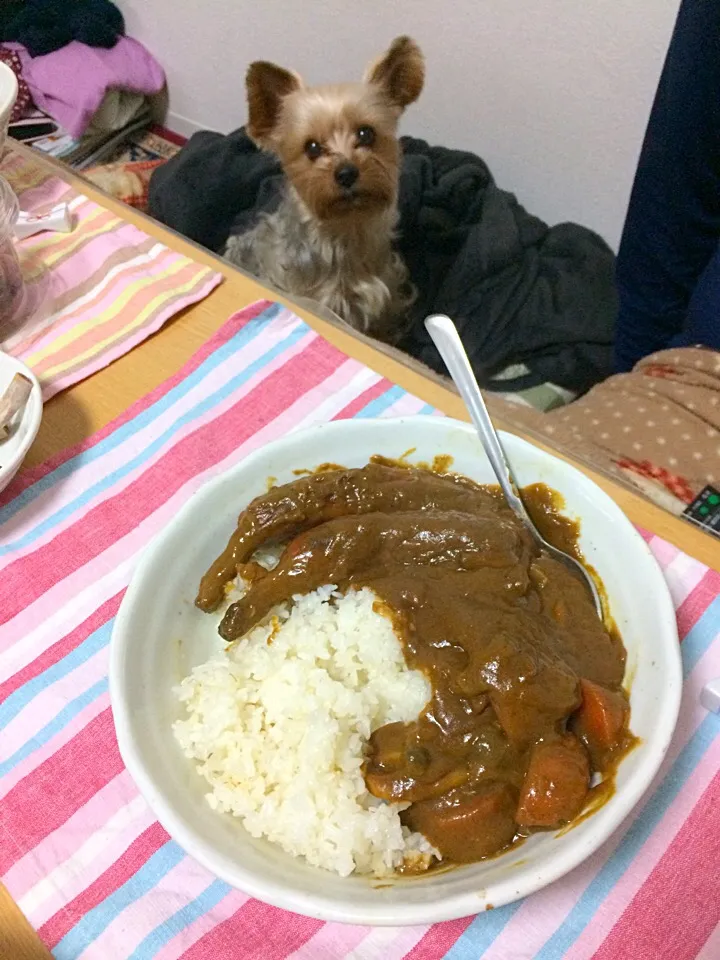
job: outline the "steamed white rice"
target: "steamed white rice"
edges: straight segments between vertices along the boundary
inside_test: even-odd
[[[431,695],[430,685],[422,673],[409,670],[389,619],[372,610],[376,597],[368,588],[339,596],[330,585],[300,598],[214,659],[194,669],[177,690],[188,716],[174,725],[175,734],[185,754],[198,762],[198,770],[213,788],[206,798],[214,809],[237,815],[252,836],[265,838],[314,865],[346,876],[354,871],[382,876],[402,865],[429,861],[432,850],[425,838],[401,826],[399,814],[408,804],[385,804],[372,797],[366,789],[361,769],[370,733],[387,722],[415,720]]]

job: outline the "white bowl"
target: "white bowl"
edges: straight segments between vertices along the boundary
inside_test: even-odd
[[[620,764],[615,795],[594,814],[564,833],[537,835],[498,858],[422,877],[378,884],[361,877],[341,879],[290,857],[269,843],[251,838],[237,819],[211,811],[204,797],[207,785],[177,747],[170,725],[181,713],[171,688],[196,665],[223,646],[215,631],[217,620],[194,609],[193,601],[200,576],[224,546],[240,511],[252,498],[266,490],[268,476],[282,483],[293,479],[293,470],[329,462],[360,467],[375,453],[397,457],[414,446],[410,461],[431,461],[436,454],[452,454],[454,469],[484,483],[493,481],[488,462],[470,425],[435,417],[414,417],[392,420],[350,420],[317,425],[262,448],[194,495],[144,555],[123,601],[111,639],[110,693],[122,759],[161,824],[190,855],[231,885],[273,905],[321,919],[373,925],[425,924],[470,915],[530,894],[576,867],[606,840],[640,799],[659,767],[674,731],[681,693],[681,667],[675,613],[665,582],[646,544],[611,499],[576,469],[514,436],[504,434],[504,442],[521,484],[543,482],[563,494],[567,513],[581,520],[581,547],[604,581],[613,614],[625,640],[631,686],[631,729],[642,741]]]
[[[0,492],[6,487],[16,474],[38,431],[42,416],[42,399],[41,390],[37,379],[30,369],[14,358],[0,351],[0,395],[2,395],[15,374],[20,373],[32,381],[33,387],[26,406],[13,422],[11,435],[5,440],[0,442]]]
[[[6,138],[8,126],[13,107],[17,99],[18,87],[17,79],[12,69],[4,63],[0,62],[0,156]]]

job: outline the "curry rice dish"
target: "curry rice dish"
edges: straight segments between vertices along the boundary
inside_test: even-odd
[[[599,780],[608,791],[617,761],[631,745],[628,700],[622,688],[626,655],[620,638],[601,623],[584,584],[543,552],[505,504],[497,488],[480,486],[467,478],[375,458],[362,469],[325,469],[272,489],[245,509],[227,546],[202,579],[195,604],[206,612],[217,610],[238,581],[242,592],[223,613],[218,632],[230,644],[223,655],[195,669],[179,688],[187,715],[174,726],[179,743],[211,785],[210,806],[238,815],[252,835],[273,840],[289,852],[344,875],[353,871],[382,875],[492,857],[534,831],[555,829],[573,821],[587,806]],[[578,555],[576,526],[556,512],[552,491],[538,484],[523,491],[534,518],[551,542]],[[267,562],[267,547],[276,547],[274,562]]]

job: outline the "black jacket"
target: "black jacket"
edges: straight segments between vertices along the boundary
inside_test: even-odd
[[[55,51],[75,40],[94,47],[111,48],[124,33],[124,18],[119,9],[109,0],[0,0],[0,42],[14,41],[23,44],[31,57],[41,56]]]
[[[400,189],[400,226],[398,246],[419,292],[410,328],[400,347],[441,373],[445,369],[422,324],[424,317],[433,312],[448,313],[457,324],[481,385],[494,389],[521,389],[548,381],[581,393],[611,373],[613,327],[617,306],[614,278],[614,254],[600,237],[583,227],[568,223],[550,227],[526,212],[513,195],[499,189],[484,161],[471,153],[430,146],[422,140],[404,137]],[[218,252],[229,236],[251,228],[260,211],[274,209],[284,181],[276,159],[259,151],[241,129],[227,136],[208,132],[196,134],[176,156],[155,172],[150,182],[149,209],[152,215],[188,237]],[[523,363],[531,372],[511,380],[492,381],[493,376],[512,364]]]

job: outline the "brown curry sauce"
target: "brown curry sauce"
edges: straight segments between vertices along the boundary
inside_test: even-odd
[[[448,473],[449,458],[436,459],[434,470],[376,457],[365,468],[348,470],[332,464],[255,499],[243,513],[227,547],[202,580],[196,603],[203,610],[214,610],[225,596],[225,584],[241,571],[251,584],[245,596],[227,609],[219,629],[226,641],[237,639],[265,617],[276,604],[331,582],[343,589],[369,586],[379,598],[375,609],[392,618],[409,666],[426,674],[432,686],[432,698],[416,722],[388,724],[372,733],[364,771],[369,792],[386,801],[409,803],[402,822],[425,835],[447,862],[470,862],[494,855],[537,829],[554,829],[575,820],[591,799],[609,795],[615,766],[634,741],[628,730],[629,707],[622,689],[626,655],[618,632],[601,624],[585,585],[565,567],[543,554],[507,507],[498,487],[482,487],[465,477]],[[523,489],[523,498],[536,524],[550,542],[580,558],[578,524],[561,515],[558,495],[542,484]],[[266,542],[287,543],[277,567],[268,573],[250,561],[255,549]],[[602,776],[601,788],[591,789],[592,776]]]

